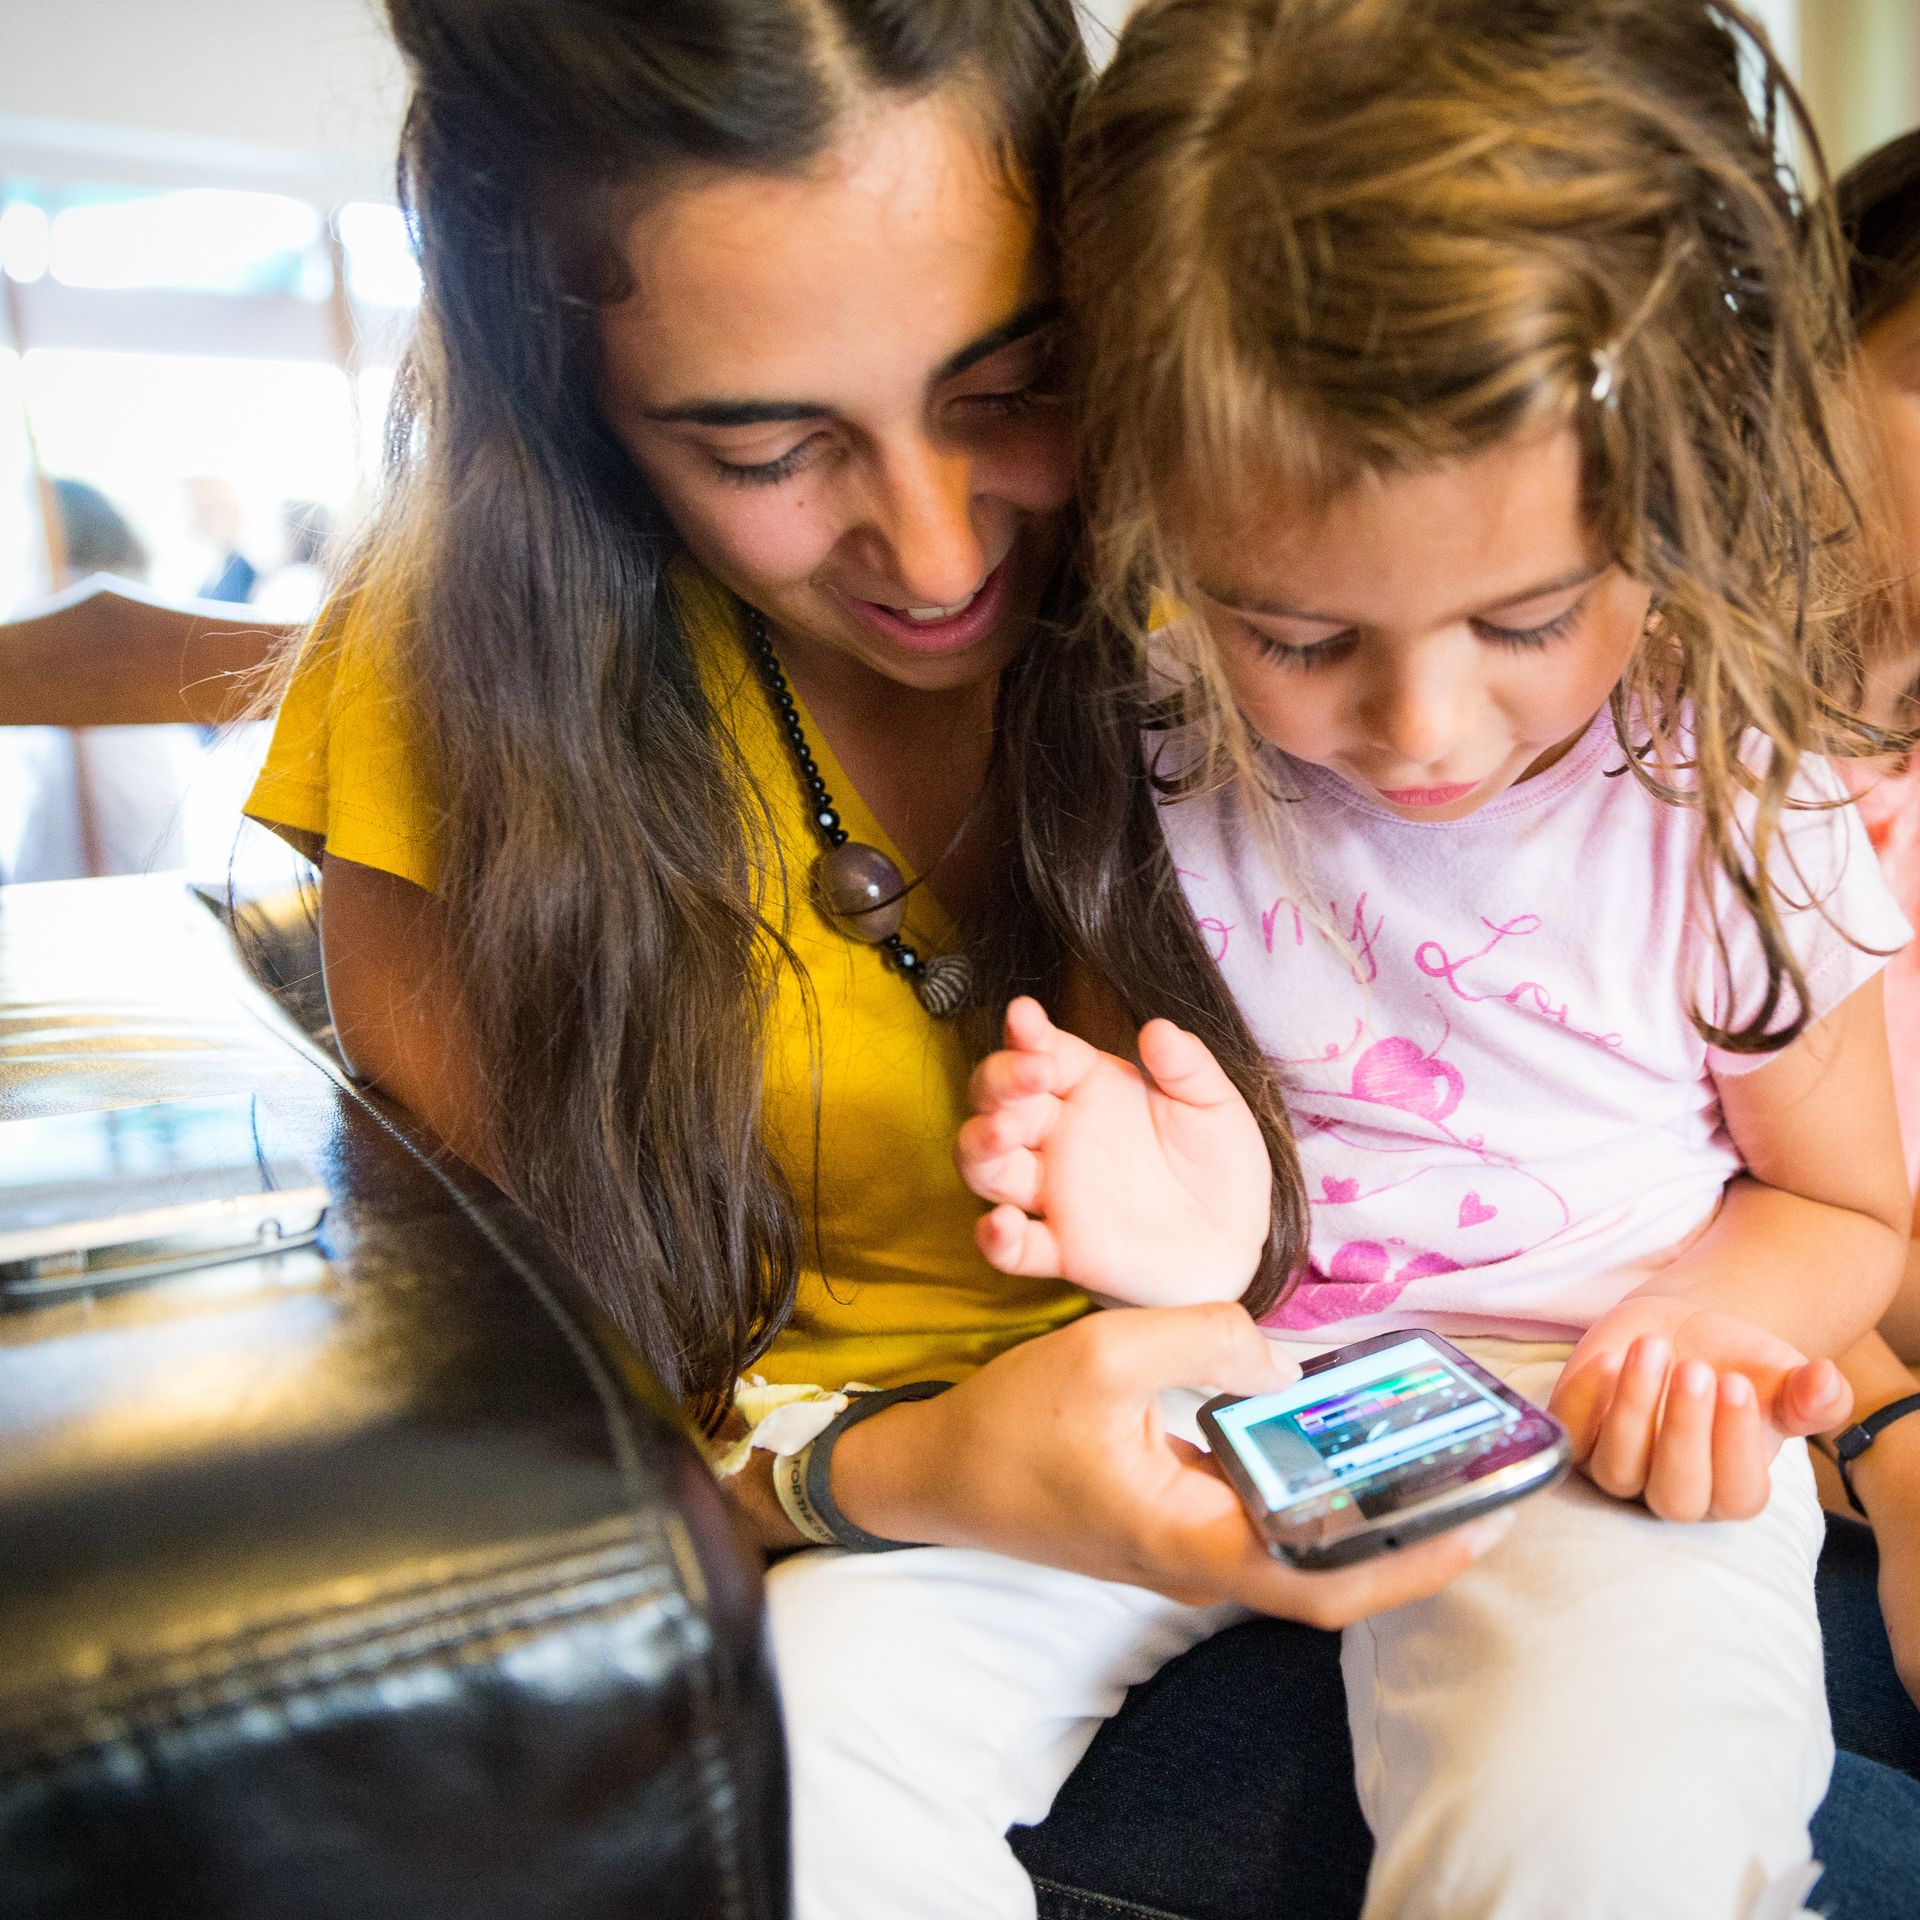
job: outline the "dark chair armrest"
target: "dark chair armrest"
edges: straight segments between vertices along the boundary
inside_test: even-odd
[[[678,1417],[522,1213],[296,1036],[243,976],[221,927],[174,882],[105,880],[0,889],[0,1120],[188,1094],[254,1093],[331,1188],[335,1200],[318,1247],[0,1313],[0,1914],[25,1920],[354,1920],[393,1912],[418,1920],[610,1920],[635,1914],[770,1920],[786,1911],[786,1789],[757,1562]]]

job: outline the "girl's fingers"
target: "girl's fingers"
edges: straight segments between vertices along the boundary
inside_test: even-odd
[[[967,1120],[956,1135],[956,1153],[968,1157],[985,1158],[1023,1148],[1037,1148],[1045,1143],[1061,1113],[1061,1103],[1052,1096],[1041,1096],[994,1107]]]
[[[1015,1205],[1006,1204],[995,1207],[976,1224],[976,1240],[984,1257],[996,1270],[1024,1277],[1058,1278],[1061,1272],[1061,1253],[1051,1229],[1042,1221],[1031,1218]]]
[[[1584,1467],[1591,1454],[1613,1396],[1625,1355],[1620,1352],[1603,1353],[1571,1374],[1564,1374],[1549,1399],[1549,1409],[1568,1431],[1573,1465]]]
[[[1021,1050],[1047,1051],[1060,1030],[1056,1028],[1038,1000],[1028,995],[1019,995],[1009,1003],[1005,1018],[1005,1033],[1009,1047]]]
[[[1715,1502],[1714,1445],[1717,1380],[1712,1367],[1695,1359],[1675,1368],[1671,1379],[1646,1481],[1645,1504],[1662,1519],[1690,1523],[1706,1519]]]
[[[1652,1455],[1657,1415],[1672,1355],[1667,1341],[1643,1335],[1631,1346],[1586,1468],[1589,1477],[1604,1491],[1621,1498],[1634,1498],[1645,1488]]]
[[[1185,1105],[1202,1108],[1238,1103],[1240,1094],[1205,1044],[1167,1019],[1156,1019],[1146,1024],[1137,1036],[1140,1061],[1161,1092]]]
[[[1784,1437],[1804,1437],[1842,1426],[1851,1410],[1852,1392],[1843,1375],[1831,1360],[1822,1358],[1795,1368],[1786,1378],[1775,1398],[1774,1425]]]
[[[1036,999],[1020,995],[1009,1006],[1004,1027],[1010,1048],[1017,1053],[1046,1057],[1051,1063],[1049,1089],[1064,1095],[1078,1085],[1103,1057],[1100,1051],[1078,1036],[1055,1025]]]
[[[1765,1508],[1769,1494],[1768,1461],[1777,1441],[1770,1444],[1752,1383],[1742,1374],[1727,1374],[1719,1382],[1713,1429],[1713,1466],[1714,1492],[1709,1516],[1715,1519],[1742,1519],[1754,1517]]]
[[[956,1146],[955,1161],[964,1183],[981,1198],[990,1202],[1011,1204],[1024,1212],[1036,1210],[1041,1202],[1044,1166],[1038,1155],[1026,1147],[987,1145],[982,1137],[969,1137],[969,1129],[987,1124],[971,1120],[963,1125]]]
[[[988,1055],[974,1070],[969,1081],[969,1101],[974,1113],[988,1113],[1001,1106],[1031,1098],[1048,1096],[1054,1091],[1055,1065],[1051,1052],[1002,1051]]]

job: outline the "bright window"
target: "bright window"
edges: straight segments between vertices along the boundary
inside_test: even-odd
[[[332,283],[326,253],[316,245],[324,233],[321,211],[306,202],[278,194],[197,188],[163,192],[66,190],[50,212],[49,265],[53,277],[65,286],[106,290],[152,288],[239,295],[281,295],[309,301],[325,299]]]
[[[349,290],[356,301],[396,308],[416,307],[421,293],[421,276],[411,234],[398,206],[356,201],[340,208],[336,220],[346,261]]]

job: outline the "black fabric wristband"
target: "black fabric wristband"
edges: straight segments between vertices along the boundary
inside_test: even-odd
[[[809,1514],[830,1534],[835,1544],[847,1550],[868,1553],[898,1551],[918,1543],[890,1539],[867,1532],[839,1511],[830,1488],[831,1453],[840,1436],[856,1423],[897,1404],[928,1399],[948,1390],[953,1383],[945,1381],[925,1381],[853,1395],[845,1409],[802,1451],[804,1464],[796,1475],[796,1488]]]
[[[1865,1519],[1869,1516],[1854,1488],[1851,1471],[1852,1464],[1869,1448],[1883,1429],[1902,1417],[1920,1411],[1920,1392],[1892,1400],[1861,1421],[1836,1434],[1833,1444],[1835,1458],[1846,1495],[1855,1512]]]

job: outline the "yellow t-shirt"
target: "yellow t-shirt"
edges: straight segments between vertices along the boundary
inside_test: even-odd
[[[814,1068],[801,982],[784,969],[767,1033],[766,1120],[771,1146],[799,1200],[805,1245],[795,1313],[757,1369],[775,1382],[888,1384],[962,1374],[1023,1339],[1065,1323],[1088,1304],[1076,1289],[996,1274],[978,1254],[971,1231],[981,1209],[951,1165],[970,1064],[951,1023],[933,1021],[877,951],[838,935],[807,899],[795,904],[787,932],[815,996],[818,1024],[818,1226],[825,1271],[813,1263]],[[433,768],[419,751],[392,665],[358,629],[316,647],[297,666],[246,811],[314,856],[320,850],[433,888],[436,832]],[[818,850],[795,768],[745,648],[733,605],[706,581],[679,582],[713,701],[768,801],[788,872],[806,874]],[[807,737],[848,833],[904,862],[856,792],[815,723],[802,712]],[[926,887],[910,896],[904,937],[926,954],[953,950],[957,933]]]

